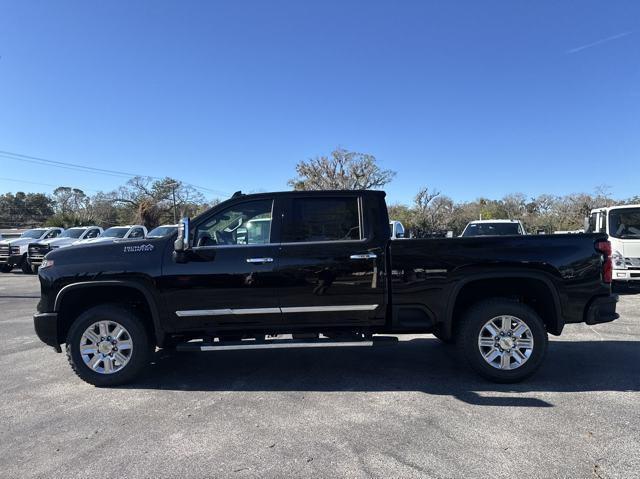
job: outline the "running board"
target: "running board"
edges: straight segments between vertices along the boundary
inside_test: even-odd
[[[177,351],[208,351],[241,350],[276,349],[291,348],[311,348],[334,347],[368,347],[385,344],[394,344],[398,342],[398,337],[375,337],[370,340],[357,340],[353,341],[324,339],[303,340],[283,339],[278,339],[259,341],[252,340],[238,341],[233,342],[229,341],[219,342],[191,342],[179,344],[175,347]]]

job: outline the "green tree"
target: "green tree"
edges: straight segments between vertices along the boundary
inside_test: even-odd
[[[392,180],[396,173],[391,170],[386,170],[379,167],[376,159],[373,155],[354,152],[341,148],[336,148],[329,157],[324,156],[306,161],[300,161],[296,166],[297,177],[289,180],[288,184],[296,190],[331,190],[336,189],[353,190],[382,188]]]

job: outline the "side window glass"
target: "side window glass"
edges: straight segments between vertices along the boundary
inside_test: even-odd
[[[398,223],[397,226],[396,233],[396,237],[399,238],[404,238],[405,231],[402,225]]]
[[[140,238],[144,237],[144,234],[142,229],[140,228],[135,228],[132,232],[129,237],[132,238]]]
[[[286,220],[282,238],[282,242],[303,242],[326,241],[357,240],[361,239],[361,231],[359,217],[358,201],[356,197],[347,197],[343,198],[301,198],[293,199],[291,210],[285,216]]]
[[[60,231],[58,230],[51,230],[45,237],[44,239],[49,239],[57,237],[60,233]]]
[[[270,243],[273,201],[269,199],[252,201],[237,204],[217,213],[206,221],[198,226],[194,234],[194,247],[229,245],[241,245],[264,244]]]
[[[85,238],[94,238],[98,236],[99,230],[94,228],[94,229],[89,230]]]

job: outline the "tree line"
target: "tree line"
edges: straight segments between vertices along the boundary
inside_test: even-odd
[[[146,177],[134,177],[115,190],[88,195],[81,189],[65,186],[56,187],[52,195],[19,192],[0,195],[0,227],[30,227],[43,225],[68,227],[94,224],[105,227],[120,224],[142,224],[150,228],[162,224],[173,223],[182,216],[193,216],[218,203],[218,199],[207,200],[196,188],[171,178],[156,180]],[[528,231],[550,233],[560,230],[577,230],[582,228],[584,218],[593,208],[617,204],[640,203],[640,196],[623,199],[613,199],[604,186],[591,193],[578,193],[561,196],[548,194],[529,197],[521,193],[511,193],[499,199],[482,197],[473,201],[458,202],[438,190],[426,186],[419,188],[410,204],[391,203],[389,207],[390,219],[402,221],[416,238],[449,231],[459,235],[469,221],[480,219],[518,219],[523,221]],[[301,161],[296,166],[296,176],[287,182],[295,190],[358,189],[380,189],[393,180],[396,172],[381,167],[373,155],[337,148],[329,155]]]
[[[19,192],[0,195],[0,227],[7,228],[17,227],[54,226],[68,227],[88,225],[96,225],[104,227],[121,224],[143,224],[149,229],[161,224],[175,223],[180,217],[197,215],[219,201],[216,199],[209,201],[193,187],[171,178],[156,180],[146,177],[134,177],[112,192],[99,192],[93,195],[86,194],[82,189],[66,186],[61,186],[55,189],[52,195]]]

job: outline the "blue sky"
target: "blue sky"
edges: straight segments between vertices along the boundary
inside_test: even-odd
[[[499,197],[510,192],[567,194],[607,184],[616,198],[640,194],[640,1],[324,1],[311,2],[289,1],[108,1],[5,1],[0,4],[0,149],[54,160],[157,176],[169,176],[224,192],[285,189],[297,161],[324,154],[339,146],[376,155],[382,166],[399,172],[387,189],[391,200],[409,202],[420,185],[432,186],[460,201],[482,196]],[[64,184],[92,191],[112,189],[125,181],[121,178],[41,166],[0,158],[0,177],[53,185]],[[52,191],[52,187],[0,179],[0,191]]]

